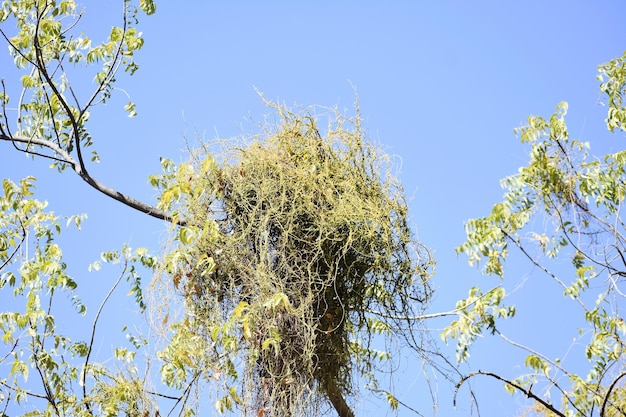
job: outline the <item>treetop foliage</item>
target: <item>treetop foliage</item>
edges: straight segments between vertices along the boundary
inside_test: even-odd
[[[322,134],[313,116],[274,106],[282,122],[250,141],[225,141],[219,153],[207,146],[188,163],[177,166],[164,159],[165,174],[151,177],[151,183],[161,190],[158,207],[149,206],[99,182],[89,174],[89,163],[100,161],[89,128],[90,111],[111,99],[120,70],[133,75],[139,67],[134,58],[145,42],[136,26],[139,9],[150,15],[156,10],[153,1],[123,1],[118,25],[113,26],[101,43],[82,32],[82,9],[72,1],[3,1],[0,10],[0,31],[20,72],[21,92],[12,98],[2,83],[0,138],[28,155],[49,159],[58,171],[72,170],[94,188],[119,201],[152,216],[175,223],[176,244],[159,267],[145,251],[104,252],[102,261],[120,262],[141,312],[147,307],[135,264],[157,269],[183,299],[185,309],[162,319],[167,336],[160,354],[162,380],[169,389],[179,390],[175,397],[148,391],[138,378],[140,366],[132,361],[143,340],[132,335],[135,350],[121,349],[115,356],[129,364],[123,375],[91,360],[90,353],[96,326],[77,357],[65,355],[40,365],[33,356],[47,394],[26,393],[27,397],[47,401],[43,414],[105,415],[150,413],[159,399],[175,400],[171,410],[189,416],[199,409],[191,399],[199,383],[211,381],[219,389],[215,402],[219,412],[237,407],[246,415],[316,413],[327,400],[341,417],[354,415],[348,402],[357,392],[357,381],[365,381],[372,392],[384,395],[393,409],[400,403],[391,393],[378,386],[377,371],[393,369],[390,346],[401,341],[419,351],[424,340],[419,318],[432,293],[428,283],[434,264],[429,252],[412,235],[402,188],[390,172],[391,166],[383,153],[365,140],[358,115],[350,121],[339,114]],[[30,354],[45,350],[47,340],[61,331],[32,325],[28,331],[38,338]],[[2,273],[9,277],[28,258],[26,249],[18,243]],[[5,216],[7,229],[0,229],[4,241],[15,243],[24,217]],[[24,379],[5,386],[9,397],[23,392]],[[9,355],[25,355],[28,349],[19,343],[8,349]],[[53,384],[71,399],[56,402]],[[130,117],[137,114],[132,100],[125,107]],[[92,73],[94,85],[89,86],[80,74]],[[52,225],[39,221],[44,230]],[[382,349],[373,342],[382,339]]]

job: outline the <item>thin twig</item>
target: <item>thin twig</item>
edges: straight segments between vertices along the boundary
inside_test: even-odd
[[[89,360],[92,352],[98,320],[106,304],[110,297],[117,287],[121,281],[127,269],[128,263],[127,258],[124,263],[124,266],[118,278],[105,297],[102,302],[97,312],[93,322],[90,340],[83,368],[81,384],[83,388],[83,395],[84,399],[87,400],[86,382],[86,378],[88,370]],[[85,404],[91,415],[91,410],[88,402],[86,400]]]
[[[415,316],[410,317],[404,316],[397,316],[382,312],[369,309],[365,309],[366,312],[385,318],[396,320],[409,321],[418,321],[428,319],[441,317],[463,315],[460,314],[462,310],[476,303],[480,300],[486,297],[495,290],[503,286],[502,285],[498,285],[485,293],[480,297],[473,301],[467,304],[462,308],[459,308],[445,312],[434,313]]]
[[[552,278],[558,283],[565,289],[569,288],[566,284],[553,273],[544,266],[542,265],[533,257],[530,254],[519,241],[515,239],[508,233],[502,228],[500,228],[501,232],[512,242],[513,242],[518,249],[536,266]],[[585,311],[588,311],[588,309],[579,297],[574,297]]]
[[[14,387],[7,383],[1,380],[0,381],[0,385],[4,386],[5,387],[9,390],[13,392],[18,392],[26,394],[28,396],[41,399],[47,399],[49,398],[45,395],[35,393],[19,388]]]
[[[19,218],[18,217],[18,221],[22,230],[22,236],[19,242],[15,247],[15,248],[6,260],[1,266],[0,264],[0,270],[1,270],[10,263],[14,256],[15,256],[22,245],[26,238],[26,231],[23,224],[21,219]]]

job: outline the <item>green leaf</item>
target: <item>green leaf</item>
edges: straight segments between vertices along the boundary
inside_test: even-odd
[[[128,117],[131,118],[135,117],[137,114],[136,110],[135,103],[131,101],[130,101],[124,106],[124,110],[128,112]]]
[[[154,1],[152,0],[140,0],[140,8],[148,15],[154,14],[156,11],[156,5]]]
[[[389,392],[385,392],[388,404],[392,410],[397,410],[399,405],[399,401],[398,400],[394,395]]]

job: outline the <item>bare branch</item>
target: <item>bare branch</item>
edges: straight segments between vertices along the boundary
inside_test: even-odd
[[[152,391],[146,391],[146,393],[152,395],[163,398],[173,400],[179,400],[179,397],[176,397],[160,393]]]
[[[609,398],[611,393],[620,379],[626,376],[626,373],[622,373],[612,382],[604,398],[601,409],[600,413],[600,417],[604,417],[607,404],[609,402]],[[623,411],[622,414],[624,414]]]
[[[473,377],[477,375],[483,375],[490,376],[500,381],[504,382],[512,387],[525,394],[529,398],[534,400],[538,402],[547,409],[555,414],[560,417],[566,417],[566,415],[561,412],[549,403],[544,400],[532,392],[532,387],[527,389],[513,381],[509,380],[498,375],[494,373],[479,370],[468,375],[462,378],[457,385],[455,389],[454,399],[453,402],[456,408],[456,397],[461,386],[468,380]]]
[[[427,314],[416,316],[401,316],[393,315],[374,310],[368,309],[364,310],[377,316],[390,319],[406,321],[416,321],[428,319],[435,318],[450,316],[462,316],[467,317],[460,313],[462,310],[479,301],[485,298],[489,295],[495,290],[503,286],[499,285],[486,292],[480,297],[470,303],[466,304],[463,308],[458,308],[450,311]]]
[[[186,218],[175,216],[162,210],[142,202],[124,194],[100,182],[92,177],[86,172],[82,170],[80,164],[70,155],[64,150],[53,142],[44,139],[15,136],[9,136],[4,134],[0,134],[0,140],[39,145],[50,149],[61,156],[61,161],[69,164],[73,169],[81,178],[95,189],[112,198],[128,206],[158,219],[167,221],[184,227],[187,223]]]
[[[21,389],[19,389],[1,380],[0,381],[0,385],[1,385],[14,392],[22,392],[26,394],[28,396],[34,397],[35,398],[45,399],[49,398],[45,395],[35,393]]]
[[[22,143],[29,145],[33,144],[41,146],[50,149],[61,157],[60,160],[71,165],[74,170],[80,175],[79,168],[76,162],[73,157],[62,148],[55,143],[51,141],[34,137],[33,138],[29,138],[21,136],[11,136],[3,134],[0,134],[0,140]],[[27,149],[23,152],[32,153],[30,150]]]
[[[500,332],[501,331],[496,330],[497,334],[504,340],[511,345],[526,351],[533,355],[538,357],[553,366],[561,372],[567,377],[571,377],[571,373],[569,372],[557,363],[546,356],[524,345],[522,345],[510,339]],[[575,404],[568,395],[566,391],[559,385],[555,379],[550,377],[546,374],[546,379],[558,390],[559,390],[565,399],[575,408],[577,408]],[[599,395],[596,389],[587,388],[595,393]]]

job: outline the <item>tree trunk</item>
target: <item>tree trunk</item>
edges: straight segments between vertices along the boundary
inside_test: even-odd
[[[335,381],[330,381],[325,384],[325,393],[328,397],[331,403],[337,412],[339,417],[355,417],[354,413],[345,400],[340,390],[335,383]]]

